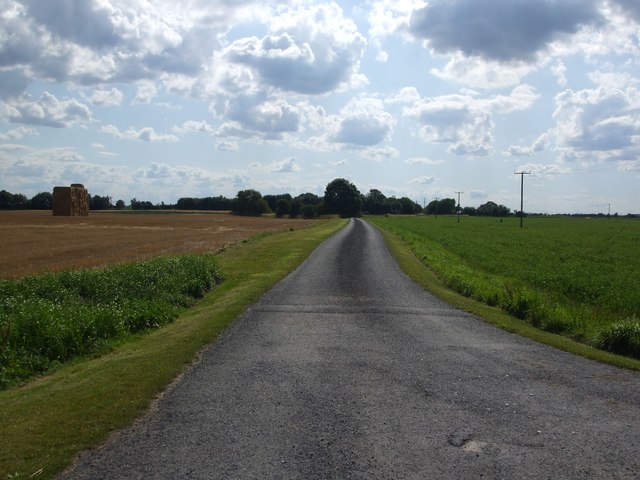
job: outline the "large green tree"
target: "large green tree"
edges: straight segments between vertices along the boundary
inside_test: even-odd
[[[362,197],[358,189],[354,184],[343,178],[337,178],[330,182],[325,189],[324,198],[324,210],[328,213],[336,213],[342,217],[354,217],[360,215],[362,207]]]
[[[232,212],[239,215],[248,215],[259,216],[265,213],[269,212],[269,206],[262,196],[258,191],[252,189],[248,189],[237,192],[238,193],[232,204]]]

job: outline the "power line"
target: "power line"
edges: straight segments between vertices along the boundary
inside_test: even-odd
[[[515,175],[520,175],[521,177],[521,192],[520,213],[520,228],[523,228],[523,220],[524,216],[523,205],[523,183],[524,175],[526,175],[531,174],[530,170],[529,172],[522,171],[520,172],[514,172]]]

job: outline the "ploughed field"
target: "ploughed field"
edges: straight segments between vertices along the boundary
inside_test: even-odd
[[[519,218],[505,218],[463,217],[459,223],[456,217],[437,217],[374,218],[372,222],[397,234],[410,245],[418,257],[441,278],[446,285],[464,295],[497,307],[544,330],[563,334],[600,349],[640,358],[640,220],[622,218],[537,217],[525,219],[525,229],[518,228]]]
[[[293,219],[277,219],[273,217],[244,217],[221,213],[139,213],[93,212],[87,217],[54,217],[50,211],[0,211],[0,237],[2,241],[0,252],[0,278],[13,279],[35,274],[132,262],[159,256],[193,253],[216,252],[225,247],[261,233],[303,228],[312,224],[313,220]]]

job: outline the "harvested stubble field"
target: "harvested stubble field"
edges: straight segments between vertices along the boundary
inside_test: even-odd
[[[92,212],[89,217],[54,217],[50,211],[0,211],[0,236],[2,243],[0,254],[0,278],[14,279],[34,274],[109,265],[136,261],[162,255],[177,255],[187,253],[215,252],[225,247],[261,233],[306,228],[318,220],[288,219],[279,219],[272,217],[244,217],[231,215],[227,213],[173,213],[169,212],[140,213]]]

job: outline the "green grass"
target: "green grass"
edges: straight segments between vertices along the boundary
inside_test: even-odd
[[[562,334],[591,346],[634,357],[640,358],[640,325],[638,321],[640,310],[640,243],[640,221],[625,219],[531,218],[526,220],[527,229],[518,229],[518,220],[470,217],[458,223],[455,217],[391,217],[371,219],[373,223],[394,234],[408,244],[418,258],[433,271],[444,285],[467,297],[501,309],[539,329]]]
[[[35,473],[39,479],[53,477],[67,466],[78,452],[99,445],[112,431],[125,427],[148,410],[151,403],[184,368],[192,362],[199,351],[213,340],[248,306],[259,299],[274,283],[283,278],[306,258],[317,245],[345,223],[335,219],[312,228],[260,237],[230,248],[215,257],[225,276],[225,281],[194,307],[166,326],[135,337],[107,354],[97,358],[77,360],[60,367],[53,374],[33,381],[26,386],[0,391],[0,479],[28,479]]]

